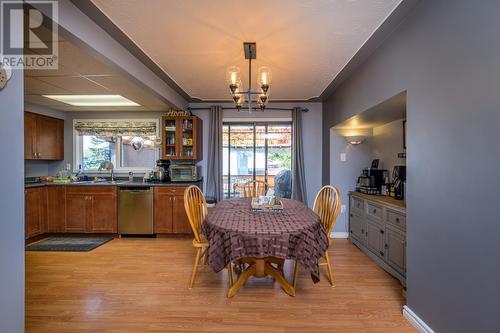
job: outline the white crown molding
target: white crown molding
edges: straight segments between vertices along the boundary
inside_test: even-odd
[[[433,330],[420,318],[406,305],[404,305],[403,308],[403,315],[405,319],[421,333],[437,333]]]

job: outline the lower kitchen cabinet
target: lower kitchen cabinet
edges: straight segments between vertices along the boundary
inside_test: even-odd
[[[25,189],[25,239],[42,234],[46,231],[46,211],[47,193],[45,187],[39,187],[35,188],[31,188]]]
[[[350,197],[349,229],[351,241],[380,266],[398,279],[406,286],[406,214],[404,206],[392,199],[377,197],[351,192]]]
[[[183,195],[186,187],[180,186],[173,187],[167,186],[169,187],[154,187],[154,229],[156,234],[169,233],[175,233],[179,234],[190,233],[192,232],[187,216],[185,212]]]
[[[65,233],[65,186],[50,186],[45,189],[47,189],[47,232],[52,233]]]
[[[65,220],[65,231],[69,233],[117,233],[117,195],[116,187],[108,186],[85,186],[77,187],[66,187],[65,203],[66,207]]]

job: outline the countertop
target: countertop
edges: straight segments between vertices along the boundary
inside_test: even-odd
[[[396,207],[397,208],[405,210],[406,209],[406,205],[404,200],[397,200],[393,198],[388,196],[376,195],[371,195],[358,192],[351,191],[349,194],[351,196],[356,196],[365,199],[369,200]]]
[[[84,181],[80,182],[64,183],[53,183],[45,182],[31,183],[25,184],[25,188],[33,188],[47,186],[105,186],[128,187],[132,186],[137,187],[146,187],[169,186],[188,186],[198,184],[203,182],[203,179],[191,182],[144,182],[136,180],[132,181],[124,180],[119,180],[114,182],[106,181],[98,182]]]

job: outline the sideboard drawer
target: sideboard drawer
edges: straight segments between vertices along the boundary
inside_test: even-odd
[[[386,217],[386,221],[392,225],[404,230],[406,229],[406,219],[405,215],[393,210],[389,209],[387,209]]]
[[[359,215],[363,215],[364,213],[364,200],[361,199],[356,197],[351,197],[351,211]]]
[[[367,216],[375,220],[380,221],[383,219],[383,210],[382,206],[377,205],[370,202],[367,202],[366,209]]]

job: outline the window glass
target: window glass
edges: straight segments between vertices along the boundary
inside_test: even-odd
[[[262,180],[268,183],[278,196],[290,198],[291,194],[291,124],[247,124],[225,123],[223,127],[223,169],[224,191],[226,198],[238,197],[241,193],[241,185],[251,180]]]
[[[144,167],[151,168],[155,167],[156,163],[156,152],[154,142],[154,138],[149,137],[131,136],[121,136],[121,168],[140,168]]]
[[[85,135],[81,137],[82,146],[80,164],[83,169],[90,170],[97,170],[103,161],[110,161],[114,164],[116,164],[116,158],[115,139],[112,137],[107,137],[91,136]]]

